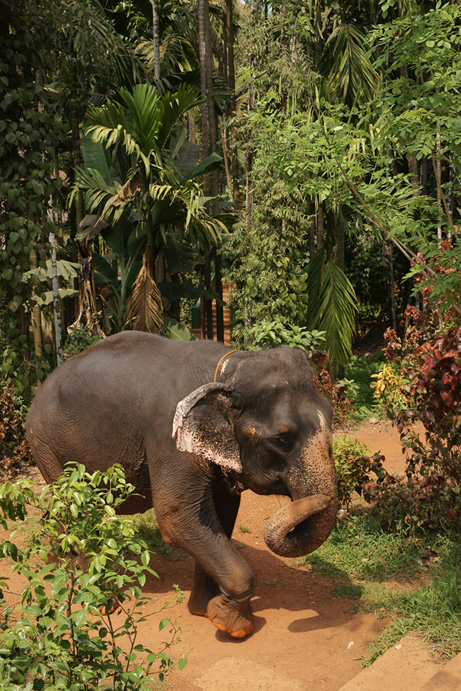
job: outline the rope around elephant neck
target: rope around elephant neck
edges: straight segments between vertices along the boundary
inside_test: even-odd
[[[233,353],[236,352],[240,352],[236,349],[234,349],[225,354],[220,359],[217,364],[214,375],[213,382],[216,383],[217,381],[217,377],[219,373],[219,369],[224,360]]]

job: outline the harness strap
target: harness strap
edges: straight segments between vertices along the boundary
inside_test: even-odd
[[[234,349],[223,355],[218,362],[215,371],[213,380],[214,384],[217,380],[217,377],[219,373],[219,369],[224,360],[233,353],[236,352],[240,352],[236,349]]]

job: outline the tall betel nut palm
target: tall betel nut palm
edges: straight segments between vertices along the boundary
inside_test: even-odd
[[[169,231],[177,236],[188,235],[201,245],[218,245],[225,227],[221,220],[207,214],[202,188],[192,177],[217,164],[215,160],[204,161],[188,176],[181,167],[180,151],[185,129],[182,124],[185,114],[200,103],[198,91],[190,86],[181,86],[177,92],[160,96],[153,85],[139,83],[131,92],[124,88],[120,90],[120,101],[111,100],[101,107],[90,107],[85,118],[84,131],[94,142],[102,144],[111,154],[114,170],[124,171],[122,180],[111,173],[111,179],[104,178],[99,171],[89,168],[78,171],[76,186],[84,192],[86,210],[97,214],[97,221],[85,230],[86,238],[94,237],[99,231],[102,219],[111,224],[117,223],[125,210],[129,210],[133,219],[139,219],[139,237],[145,236],[143,263],[134,285],[128,311],[128,318],[131,328],[158,333],[163,325],[163,306],[157,282],[160,277],[157,259]]]

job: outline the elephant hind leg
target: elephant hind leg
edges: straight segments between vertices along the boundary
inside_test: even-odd
[[[33,428],[29,428],[28,433],[28,442],[35,462],[46,482],[49,484],[55,481],[63,472],[63,464],[61,461],[51,449],[47,443],[43,442]]]
[[[216,580],[207,574],[207,573],[197,561],[195,568],[193,585],[190,597],[188,603],[188,607],[191,614],[199,616],[207,616],[207,610],[209,601],[221,592]]]

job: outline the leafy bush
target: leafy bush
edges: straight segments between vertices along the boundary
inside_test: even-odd
[[[136,538],[131,520],[117,517],[116,509],[135,489],[125,481],[122,468],[116,465],[105,472],[87,473],[82,465],[67,466],[62,477],[51,487],[46,487],[37,500],[27,483],[19,487],[8,482],[0,490],[1,523],[6,527],[6,519],[24,519],[27,503],[47,511],[47,516],[26,552],[21,555],[11,541],[1,544],[1,551],[15,562],[14,568],[29,580],[21,595],[21,604],[7,610],[0,639],[0,675],[3,691],[71,689],[77,691],[91,691],[109,686],[118,691],[147,691],[153,679],[151,673],[157,664],[161,679],[174,664],[165,652],[176,637],[176,628],[171,624],[170,639],[157,654],[136,642],[138,624],[146,618],[142,610],[148,599],[141,592],[148,573],[156,575],[149,565],[150,554],[142,540]],[[123,623],[117,623],[113,616],[114,602],[123,611]],[[172,623],[167,619],[161,619],[160,631]],[[183,657],[177,666],[183,667],[186,661]]]
[[[377,455],[372,459],[370,468],[378,479],[366,483],[366,496],[374,503],[381,520],[390,526],[405,525],[413,531],[418,529],[437,530],[459,529],[461,514],[461,467],[460,463],[461,435],[461,412],[459,408],[461,397],[461,328],[454,327],[432,336],[431,329],[413,330],[411,340],[413,344],[419,341],[417,349],[405,348],[391,332],[389,353],[391,358],[400,352],[404,355],[401,368],[409,383],[404,385],[410,398],[407,409],[395,412],[403,448],[409,452],[405,477],[390,476],[382,466],[382,458]],[[413,426],[416,420],[422,421],[426,431],[425,440],[420,439]],[[424,333],[428,335],[428,340],[422,342]]]
[[[345,369],[345,375],[347,379],[353,380],[356,387],[355,398],[355,404],[361,414],[360,417],[368,417],[377,414],[378,403],[373,396],[373,392],[370,386],[373,374],[377,374],[380,370],[384,361],[384,357],[383,352],[379,351],[373,355],[369,355],[361,357],[357,356],[353,356],[350,362]]]
[[[334,440],[333,447],[333,455],[338,476],[339,498],[340,504],[347,507],[351,504],[352,493],[356,490],[361,489],[363,474],[364,463],[368,462],[368,455],[370,452],[367,446],[354,439],[344,434]]]
[[[335,425],[344,426],[351,418],[355,410],[354,404],[355,400],[354,393],[354,383],[349,380],[342,380],[334,382],[328,369],[324,367],[320,368],[315,378],[315,385],[320,394],[331,402],[333,409],[333,421]],[[317,359],[313,357],[314,365]]]
[[[79,326],[77,328],[69,332],[66,338],[63,350],[64,359],[67,359],[84,351],[101,339],[101,336],[96,335],[89,329]]]
[[[273,321],[257,323],[248,330],[250,338],[250,349],[268,348],[278,346],[285,346],[301,348],[306,351],[310,358],[314,352],[323,348],[325,344],[325,332],[316,330],[310,331],[303,327],[288,323],[282,320],[277,320]]]
[[[385,410],[389,417],[393,417],[397,409],[407,408],[410,403],[410,393],[408,387],[408,382],[391,364],[384,364],[381,370],[376,374],[370,375],[377,380],[370,385],[374,388],[374,397]]]

